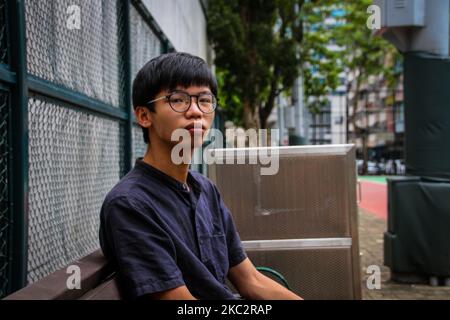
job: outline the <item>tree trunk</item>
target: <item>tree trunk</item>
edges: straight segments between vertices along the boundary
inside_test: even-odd
[[[368,136],[364,133],[362,136],[363,152],[363,161],[362,174],[365,175],[368,173],[368,155],[367,140]]]
[[[259,110],[259,119],[260,125],[262,129],[266,129],[267,127],[267,120],[270,115],[272,110],[273,110],[275,99],[275,97],[271,98],[270,96],[269,99],[264,107],[261,107]]]
[[[356,84],[355,93],[353,105],[353,109],[352,122],[354,130],[354,135],[355,141],[357,137],[361,138],[362,142],[362,151],[363,157],[362,174],[367,174],[368,156],[368,150],[367,145],[368,133],[366,129],[360,127],[356,125],[357,114],[358,110],[357,109],[360,96],[360,89],[361,83],[360,76],[363,70],[359,70],[358,76],[355,78]],[[368,118],[364,118],[364,121],[367,122]],[[367,104],[363,107],[367,109]],[[366,114],[363,115],[366,116]]]
[[[280,74],[280,70],[278,66],[276,66],[274,72],[270,87],[270,91],[269,96],[265,104],[261,106],[260,110],[259,111],[259,119],[261,127],[261,128],[266,129],[267,127],[267,120],[271,113],[273,109],[275,104],[275,100],[279,92],[277,92],[277,88],[279,80]]]
[[[245,129],[249,129],[252,128],[256,129],[260,129],[260,124],[258,114],[259,109],[256,105],[253,109],[249,102],[244,102],[244,123]]]

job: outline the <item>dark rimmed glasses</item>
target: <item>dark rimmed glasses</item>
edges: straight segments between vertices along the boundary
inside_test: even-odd
[[[191,105],[192,97],[197,97],[197,104],[199,108],[203,113],[208,114],[214,112],[217,107],[217,98],[211,93],[202,93],[198,95],[191,95],[186,92],[182,91],[176,91],[169,94],[147,102],[147,105],[160,100],[165,99],[169,102],[170,107],[176,112],[182,113],[187,111]]]

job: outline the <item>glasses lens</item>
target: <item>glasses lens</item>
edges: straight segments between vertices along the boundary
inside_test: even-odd
[[[198,98],[198,104],[201,109],[204,113],[210,113],[214,111],[216,107],[217,103],[216,98],[211,94],[201,94]]]
[[[169,102],[171,106],[175,111],[182,112],[188,109],[190,104],[190,97],[188,94],[180,92],[181,93],[176,93],[172,94],[169,98]]]

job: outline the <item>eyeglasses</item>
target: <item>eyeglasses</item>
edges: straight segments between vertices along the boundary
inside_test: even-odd
[[[197,97],[197,104],[199,108],[203,113],[208,114],[214,112],[217,107],[217,99],[213,94],[209,93],[204,93],[197,95],[191,95],[186,92],[182,91],[175,91],[170,94],[147,102],[149,104],[160,100],[165,99],[169,102],[170,107],[176,112],[182,113],[187,111],[191,105],[192,97]]]

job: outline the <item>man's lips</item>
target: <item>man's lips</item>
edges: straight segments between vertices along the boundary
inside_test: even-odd
[[[189,129],[188,130],[191,135],[196,135],[196,134],[200,136],[201,135],[203,135],[204,129],[200,128],[193,128],[193,127]]]
[[[200,133],[202,133],[204,132],[206,128],[201,124],[191,124],[185,127],[185,129],[189,131],[191,134],[196,132]]]

